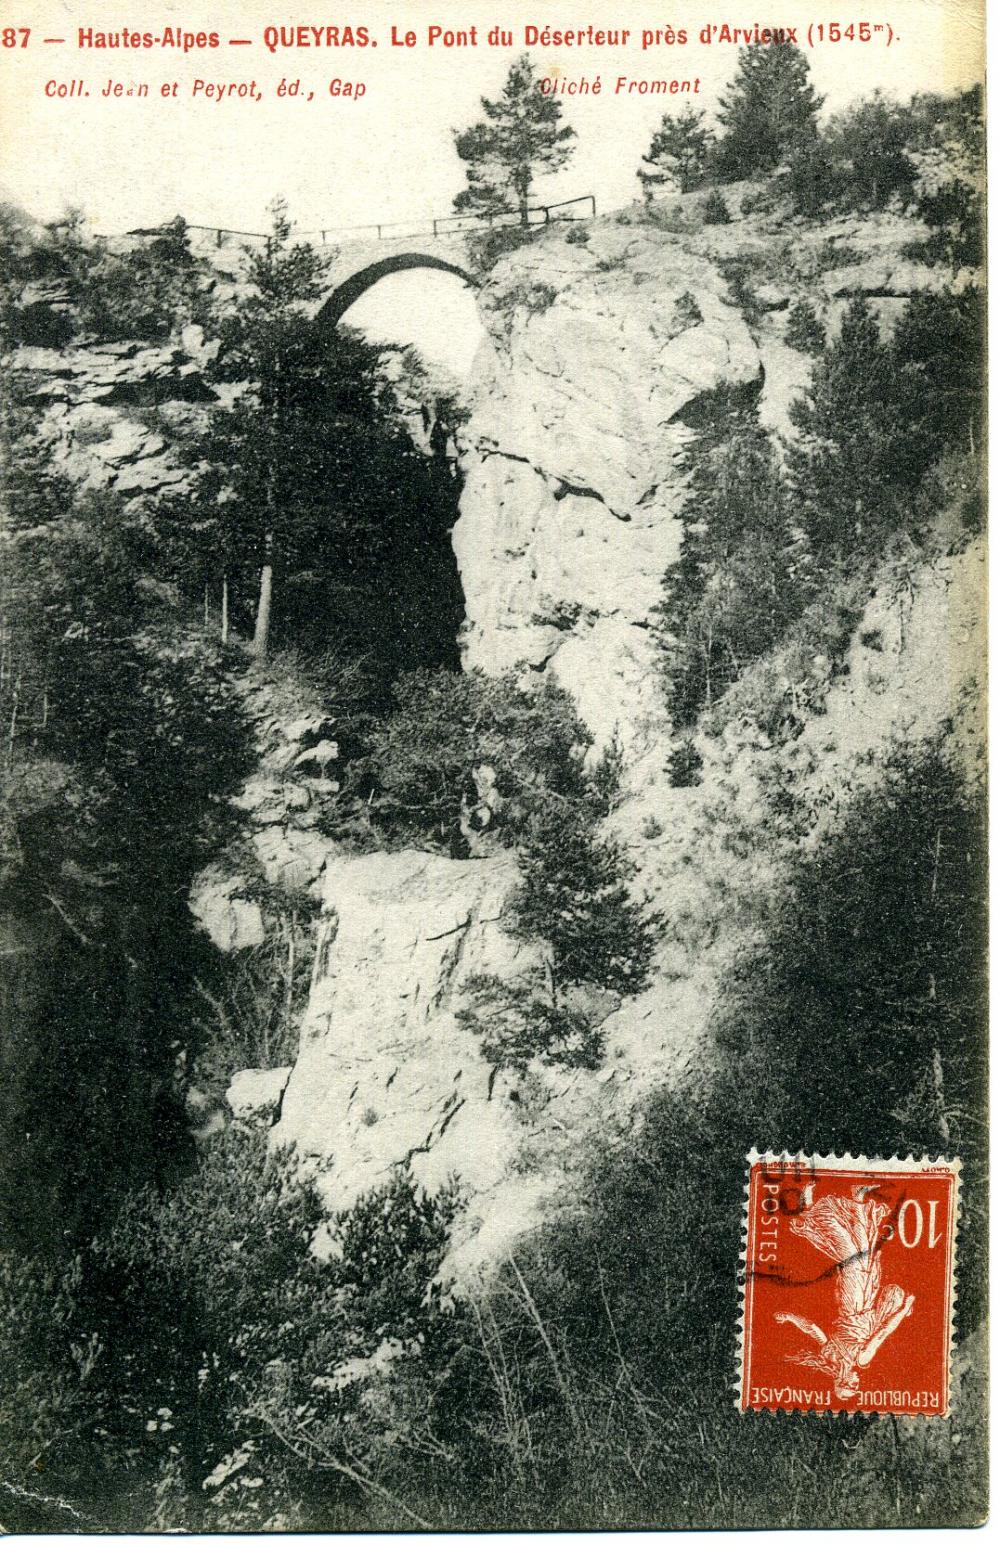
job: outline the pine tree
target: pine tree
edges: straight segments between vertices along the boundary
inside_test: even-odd
[[[822,101],[809,82],[809,64],[804,54],[792,44],[753,45],[742,50],[736,74],[723,99],[717,116],[726,133],[719,144],[718,165],[720,174],[731,181],[768,172],[780,164],[791,152],[817,139],[817,117]]]
[[[907,422],[901,410],[899,367],[892,348],[881,340],[877,319],[867,300],[857,296],[844,316],[840,332],[815,360],[808,394],[792,404],[790,417],[801,438],[788,447],[788,463],[804,526],[815,549],[846,551],[849,547],[877,543],[896,522],[900,495],[905,485],[903,448],[909,438]]]
[[[839,201],[852,209],[883,209],[895,195],[905,202],[912,196],[918,169],[908,150],[916,136],[912,111],[887,99],[878,91],[837,118],[830,125],[828,136]]]
[[[787,490],[775,452],[757,420],[755,410],[722,389],[707,406],[706,420],[686,453],[690,479],[681,516],[684,528],[680,558],[665,575],[665,597],[659,608],[665,633],[671,709],[676,725],[690,725],[702,710],[710,708],[749,662],[768,652],[799,608],[802,600],[791,557],[794,542]]]
[[[455,485],[442,458],[427,458],[412,444],[378,350],[342,325],[332,330],[310,313],[322,294],[326,263],[307,245],[287,246],[287,223],[281,210],[268,248],[247,256],[248,294],[240,296],[220,326],[220,350],[211,378],[227,387],[232,401],[213,410],[206,429],[187,444],[185,458],[198,469],[194,501],[165,510],[175,576],[189,595],[201,599],[205,587],[228,596],[234,630],[251,627],[256,657],[268,654],[275,621],[302,648],[328,649],[333,636],[341,647],[372,654],[395,670],[448,656],[461,618],[460,597],[445,533],[455,521]],[[426,605],[428,587],[436,597],[433,608]]]
[[[277,566],[288,561],[290,549],[315,525],[330,464],[335,421],[330,402],[337,349],[327,348],[307,309],[321,298],[328,262],[306,243],[288,244],[292,230],[282,201],[275,201],[271,233],[263,250],[246,249],[244,275],[249,291],[220,323],[221,344],[213,379],[240,386],[231,407],[215,412],[205,434],[188,449],[201,468],[196,504],[199,529],[210,541],[225,594],[231,581],[249,568],[255,573],[256,600],[253,651],[259,659],[268,653]]]
[[[704,179],[711,137],[704,125],[704,115],[687,105],[680,115],[665,114],[658,129],[654,132],[649,148],[637,173],[646,198],[651,197],[653,188],[666,184],[674,184],[681,193],[686,193],[697,187]]]
[[[456,211],[478,215],[495,215],[517,209],[522,227],[529,225],[529,201],[534,177],[556,172],[564,166],[572,153],[570,141],[576,137],[573,128],[560,124],[562,109],[558,98],[542,95],[535,68],[527,54],[520,57],[511,67],[499,100],[481,99],[485,119],[455,134],[455,147],[465,165],[468,185],[454,200]]]

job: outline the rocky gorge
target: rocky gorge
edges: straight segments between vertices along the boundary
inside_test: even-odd
[[[570,695],[594,742],[591,758],[613,743],[621,749],[622,800],[607,822],[636,864],[635,886],[668,916],[651,985],[636,997],[602,1005],[606,1054],[600,1070],[533,1068],[527,1078],[491,1068],[455,1014],[465,982],[482,971],[515,979],[535,962],[500,926],[517,865],[501,852],[459,860],[416,851],[351,855],[324,833],[317,814],[338,789],[338,725],[320,702],[291,706],[264,680],[246,690],[260,764],[237,799],[265,883],[318,909],[313,979],[293,1065],[237,1074],[229,1094],[230,1117],[273,1121],[272,1143],[293,1145],[336,1211],[402,1166],[431,1190],[456,1175],[469,1197],[444,1274],[468,1283],[554,1208],[591,1131],[629,1133],[648,1090],[680,1077],[692,1058],[712,1059],[709,1024],[720,977],[753,928],[751,899],[782,882],[783,865],[854,797],[893,745],[946,734],[967,748],[970,776],[976,776],[983,553],[975,543],[903,577],[888,564],[863,600],[843,662],[810,661],[822,701],[794,740],[778,743],[735,714],[720,736],[701,736],[704,773],[697,787],[674,787],[665,772],[672,733],[661,683],[656,617],[664,573],[680,554],[685,455],[706,395],[724,386],[756,402],[765,425],[787,434],[789,403],[808,381],[810,358],[784,339],[788,310],[804,299],[831,328],[854,296],[868,297],[888,328],[917,290],[962,289],[974,276],[916,263],[904,253],[921,228],[903,214],[806,222],[798,232],[762,213],[739,214],[746,187],[729,189],[730,224],[702,225],[695,196],[551,231],[496,265],[478,295],[485,333],[466,394],[459,447],[462,501],[452,540],[466,611],[460,640],[465,668],[550,677]],[[200,374],[211,346],[194,326],[169,344],[21,349],[58,466],[77,482],[140,498],[183,484],[185,474],[150,414],[184,419],[213,399]],[[241,952],[261,945],[267,920],[240,863],[221,863],[197,882],[191,904],[218,950]],[[767,792],[780,782],[814,815],[809,836],[777,834]]]

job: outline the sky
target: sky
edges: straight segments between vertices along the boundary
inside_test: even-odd
[[[165,0],[26,0],[16,19],[34,30],[28,48],[0,48],[0,180],[17,200],[40,218],[53,218],[69,203],[81,205],[99,229],[112,232],[182,214],[191,222],[260,229],[269,200],[280,191],[303,227],[415,218],[446,213],[464,179],[450,133],[477,118],[480,94],[495,95],[518,48],[431,48],[424,41],[428,25],[479,30],[480,41],[499,22],[519,34],[523,25],[685,27],[692,38],[706,22],[750,22],[759,9],[724,0],[666,6],[635,0],[596,5],[566,0],[554,12],[534,0],[496,0],[488,6],[456,0],[370,0],[357,10],[260,0],[177,3]],[[737,49],[727,45],[640,49],[631,42],[626,49],[533,48],[540,69],[560,68],[567,76],[601,74],[605,90],[599,98],[563,100],[579,139],[572,163],[541,189],[549,200],[594,192],[600,208],[617,207],[636,195],[635,167],[664,108],[663,97],[613,96],[615,78],[701,78],[701,105],[710,108],[735,67]],[[894,43],[834,43],[809,53],[814,82],[833,110],[877,86],[896,96],[969,84],[980,72],[981,15],[974,0],[880,0],[878,14],[894,28]],[[80,25],[110,31],[126,25],[158,34],[166,26],[251,38],[251,46],[210,50],[79,50],[71,45]],[[274,55],[260,41],[264,26],[325,25],[367,24],[379,46],[365,49],[282,49]],[[256,80],[264,100],[190,100],[186,92],[195,78],[221,83]],[[99,94],[109,80],[179,83],[178,99],[105,99]],[[781,0],[763,9],[777,21],[801,25],[820,10],[812,0]],[[46,98],[45,84],[84,79],[89,99]],[[364,99],[330,98],[327,83],[334,77],[365,81]],[[315,100],[276,99],[281,77],[300,78]],[[391,25],[419,36],[414,50],[390,47]],[[66,36],[66,47],[41,44],[46,36]]]
[[[528,49],[543,74],[570,79],[602,77],[601,96],[561,98],[578,138],[571,163],[536,190],[545,203],[593,193],[600,211],[619,207],[637,197],[636,167],[664,110],[677,111],[689,100],[711,113],[737,62],[737,46],[695,41],[706,24],[752,24],[758,9],[733,0],[682,0],[676,7],[648,0],[562,0],[557,8],[536,0],[369,0],[361,7],[237,0],[27,0],[17,7],[16,26],[31,29],[27,48],[0,46],[0,184],[5,195],[42,220],[55,218],[70,204],[83,208],[93,230],[108,235],[182,214],[189,222],[251,230],[265,229],[270,199],[282,193],[301,230],[446,215],[465,178],[451,136],[480,115],[479,97],[497,94],[513,58],[523,49],[523,27],[631,29],[625,48],[536,46]],[[977,0],[880,0],[877,14],[894,39],[832,43],[808,50],[813,80],[830,113],[876,88],[905,99],[915,90],[949,90],[970,84],[981,76],[982,12]],[[78,49],[79,27],[103,30],[218,32],[220,48]],[[376,47],[267,49],[264,28],[367,26]],[[699,97],[614,94],[618,78],[700,80]],[[800,44],[810,19],[825,10],[812,0],[777,0],[763,10],[769,23],[798,26]],[[210,85],[255,82],[262,100],[190,95],[196,79]],[[688,45],[641,47],[641,31],[671,27],[688,31]],[[477,33],[477,47],[429,46],[429,28]],[[110,81],[149,84],[149,98],[101,96]],[[338,79],[366,85],[363,98],[329,95],[329,82]],[[497,25],[514,32],[513,47],[489,47],[487,34]],[[417,47],[392,47],[392,30],[415,33]],[[299,96],[277,97],[282,78],[301,81]],[[77,81],[90,96],[46,94]],[[412,291],[402,277],[392,283],[401,295]],[[249,38],[249,46],[229,46],[229,38]],[[160,94],[177,82],[177,97]]]

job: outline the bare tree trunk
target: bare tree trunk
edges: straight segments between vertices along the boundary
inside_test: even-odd
[[[18,717],[21,682],[21,677],[19,673],[14,680],[13,699],[8,741],[8,765],[13,765],[16,730]]]
[[[252,646],[252,656],[261,662],[267,658],[271,619],[277,499],[276,494],[276,469],[274,461],[274,448],[278,443],[278,433],[281,422],[282,385],[280,357],[276,364],[276,377],[270,405],[271,436],[269,461],[266,475],[264,552],[254,636]]]
[[[285,1036],[286,1048],[290,1041],[294,1003],[294,981],[296,961],[296,930],[297,912],[293,910],[289,919],[286,914],[287,938],[287,950],[285,1008]]]
[[[273,578],[273,533],[268,532],[265,537],[265,561],[261,570],[259,595],[252,651],[253,657],[261,661],[267,658],[271,617]]]
[[[204,626],[207,632],[210,624],[210,594],[208,580],[204,584],[203,607],[203,614]]]
[[[228,642],[229,632],[229,598],[228,575],[224,573],[222,579],[221,610],[221,640],[224,646]]]

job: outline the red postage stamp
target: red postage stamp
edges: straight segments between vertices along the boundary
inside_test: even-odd
[[[742,1411],[841,1412],[939,1417],[948,1415],[960,1161],[761,1154],[753,1151],[749,1156],[738,1404]]]

